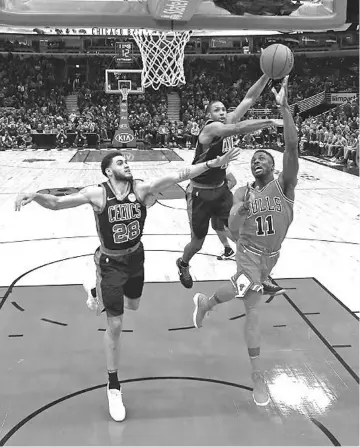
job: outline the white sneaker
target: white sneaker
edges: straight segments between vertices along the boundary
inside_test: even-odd
[[[126,416],[126,410],[122,400],[122,392],[116,389],[109,389],[109,385],[107,385],[107,394],[109,405],[109,412],[111,416],[115,421],[120,422],[124,420]]]
[[[256,405],[260,406],[264,406],[268,405],[270,401],[270,397],[268,391],[267,385],[265,379],[264,380],[264,375],[257,371],[256,371],[252,373],[252,378],[254,383],[253,392],[253,399]]]
[[[206,295],[205,295],[201,293],[198,293],[194,295],[193,300],[195,307],[193,313],[193,320],[194,326],[198,329],[202,327],[203,320],[209,311],[209,310],[206,305],[207,299]]]
[[[94,297],[92,295],[91,291],[94,287],[93,283],[89,281],[83,282],[83,286],[88,296],[87,299],[86,304],[90,311],[96,312],[96,315],[99,316],[103,310],[104,306],[102,301],[98,296]]]

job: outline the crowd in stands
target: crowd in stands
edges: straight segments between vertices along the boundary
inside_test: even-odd
[[[67,113],[65,99],[67,91],[62,78],[59,74],[65,65],[63,60],[34,57],[23,59],[9,54],[8,58],[0,55],[0,148],[7,149],[13,149],[31,145],[31,134],[36,132],[55,133],[65,122]]]
[[[357,100],[352,103],[348,102],[316,117],[310,117],[304,120],[298,115],[296,122],[299,130],[300,152],[304,155],[312,155],[321,158],[327,159],[338,164],[354,166],[359,155],[359,108]]]
[[[203,118],[205,104],[214,99],[222,100],[227,108],[236,107],[254,82],[262,75],[258,58],[252,57],[246,60],[234,57],[230,57],[219,60],[205,60],[197,59],[185,61],[185,69],[187,73],[187,84],[180,89],[182,101],[182,119],[192,118],[199,119]],[[294,104],[306,98],[325,90],[329,91],[333,89],[343,92],[358,90],[358,73],[353,68],[359,67],[356,58],[347,58],[345,64],[343,58],[334,58],[308,59],[302,56],[296,57],[289,85],[289,98],[290,104]],[[267,88],[255,104],[254,108],[266,109],[276,111],[272,93]]]
[[[56,148],[87,146],[87,134],[95,134],[97,144],[111,140],[119,121],[119,96],[104,93],[104,71],[109,65],[109,59],[102,57],[92,59],[87,81],[76,84],[75,92],[78,96],[78,113],[70,113],[66,106],[66,95],[73,93],[74,83],[66,81],[66,59],[32,56],[25,59],[10,53],[6,56],[0,56],[0,150],[13,149],[36,148],[33,134],[53,134]],[[185,59],[185,69],[187,83],[175,89],[180,95],[180,120],[170,121],[167,115],[167,89],[163,88],[157,91],[149,89],[142,95],[128,95],[129,124],[146,148],[155,147],[194,146],[199,129],[204,119],[206,105],[213,99],[222,100],[228,109],[237,106],[249,88],[261,75],[258,59],[250,57],[246,60],[234,57],[223,57],[219,59]],[[351,104],[317,117],[304,120],[296,114],[301,141],[300,150],[305,153],[333,158],[342,163],[354,155],[350,150],[345,153],[344,147],[356,147],[359,119],[357,104]],[[330,91],[358,91],[358,61],[354,58],[305,58],[300,56],[295,58],[295,66],[291,75],[289,91],[290,103],[295,104],[303,99],[325,90]],[[245,118],[277,116],[278,110],[268,87]],[[269,129],[243,138],[241,143],[252,148],[264,144],[281,144],[281,136],[276,129]]]

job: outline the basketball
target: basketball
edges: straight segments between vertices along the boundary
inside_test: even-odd
[[[279,79],[283,78],[288,75],[291,71],[293,67],[294,63],[294,57],[292,52],[287,46],[280,44],[273,44],[266,48],[262,53],[260,59],[260,66],[263,73],[273,79]]]

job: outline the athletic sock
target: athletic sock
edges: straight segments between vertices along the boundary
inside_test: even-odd
[[[252,372],[261,371],[260,351],[260,347],[256,348],[248,348],[248,350],[250,361],[252,368]]]
[[[190,264],[186,263],[182,260],[181,259],[180,265],[183,267],[188,267],[189,265]]]
[[[225,249],[224,254],[226,255],[230,255],[233,251],[231,247],[229,246],[225,246]]]
[[[113,371],[108,371],[109,383],[109,389],[115,389],[120,390],[120,385],[117,374],[117,370]]]

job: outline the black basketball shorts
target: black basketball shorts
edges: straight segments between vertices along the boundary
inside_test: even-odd
[[[187,209],[188,213],[189,221],[192,233],[199,239],[205,238],[207,234],[210,220],[212,217],[217,230],[222,230],[224,225],[228,226],[228,220],[233,201],[233,196],[226,183],[221,187],[210,189],[197,188],[190,183],[186,190]]]
[[[102,254],[99,247],[95,252],[94,257],[97,272],[96,285],[96,293],[102,300],[106,311],[109,316],[121,316],[124,312],[124,296],[130,299],[136,299],[141,297],[144,283],[144,251],[143,244],[140,242],[139,248],[132,253],[115,257]]]

